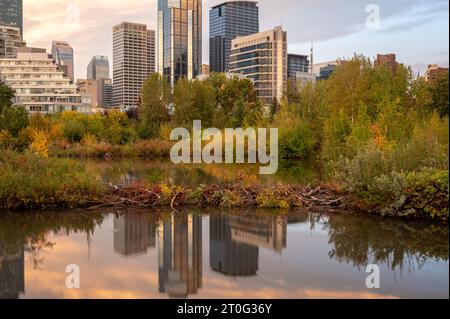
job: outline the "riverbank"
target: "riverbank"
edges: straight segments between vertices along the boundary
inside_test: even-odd
[[[201,185],[187,186],[149,183],[144,180],[125,186],[106,185],[94,174],[88,171],[85,166],[71,159],[47,158],[27,152],[22,154],[6,151],[0,153],[0,209],[13,211],[34,209],[43,210],[51,208],[81,208],[86,209],[104,207],[133,208],[153,208],[166,207],[175,210],[190,206],[205,207],[236,208],[252,207],[274,209],[291,209],[301,207],[328,209],[336,208],[389,217],[424,219],[448,221],[448,171],[439,170],[416,172],[406,174],[401,188],[397,187],[397,193],[389,195],[378,192],[354,193],[346,191],[337,184],[319,184],[306,186],[285,184],[272,184],[264,185],[256,183],[247,185],[238,182],[234,185]]]

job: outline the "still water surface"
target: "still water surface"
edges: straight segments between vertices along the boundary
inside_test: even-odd
[[[289,212],[242,211],[208,212],[187,211],[177,214],[166,212],[102,210],[93,212],[77,211],[16,214],[0,213],[0,298],[254,298],[449,298],[448,227],[424,222],[410,222],[336,213],[321,213],[305,211]],[[373,262],[381,267],[381,289],[371,290],[366,288],[366,266]],[[81,288],[73,290],[65,288],[66,268],[70,264],[79,265],[81,272]]]

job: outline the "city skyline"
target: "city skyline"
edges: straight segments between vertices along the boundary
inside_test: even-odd
[[[386,1],[379,1],[381,28],[376,30],[367,28],[365,24],[370,13],[366,12],[366,3],[347,0],[348,6],[335,1],[319,2],[309,0],[301,1],[283,0],[275,4],[267,0],[259,0],[261,30],[272,28],[282,23],[289,36],[288,53],[308,54],[312,41],[314,41],[316,63],[350,57],[356,52],[374,58],[377,53],[396,53],[399,62],[410,65],[417,71],[424,72],[427,64],[435,63],[444,66],[448,66],[448,3],[442,0],[424,1],[397,1],[393,4]],[[157,31],[157,0],[134,0],[133,4],[123,1],[110,2],[101,0],[95,3],[83,0],[78,1],[78,7],[70,1],[43,0],[39,1],[24,0],[24,38],[30,46],[45,47],[49,50],[52,40],[61,40],[70,42],[75,52],[75,78],[83,78],[88,64],[93,55],[105,55],[112,59],[112,45],[111,26],[124,21],[144,23],[151,29]],[[209,63],[209,8],[225,1],[214,1],[203,1],[203,63]],[[54,10],[40,10],[45,4],[53,6]],[[95,15],[96,9],[104,12],[100,18]],[[304,19],[297,19],[305,12]],[[305,32],[294,32],[299,29]],[[79,25],[77,19],[79,9]],[[324,6],[329,9],[323,11]]]

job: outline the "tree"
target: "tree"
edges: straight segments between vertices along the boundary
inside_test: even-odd
[[[432,110],[436,110],[441,118],[448,117],[449,115],[449,74],[447,73],[439,76],[436,80],[431,83],[430,88],[430,92],[432,97],[432,101],[430,107]]]
[[[5,107],[11,107],[12,105],[12,100],[14,99],[15,95],[15,91],[0,80],[0,113],[2,112]]]
[[[336,116],[340,114],[341,110],[349,117],[353,124],[358,114],[358,108],[361,103],[368,105],[369,99],[371,65],[370,60],[362,56],[355,55],[351,60],[340,62],[335,71],[328,81],[328,103],[331,113]]]
[[[17,137],[20,131],[28,126],[29,122],[27,111],[23,107],[19,107],[5,106],[0,114],[0,130],[8,130],[12,136]]]
[[[138,110],[139,118],[139,135],[143,138],[152,138],[159,137],[159,134],[161,125],[168,122],[170,118],[169,112],[170,94],[170,88],[167,80],[157,73],[153,73],[144,83],[141,93],[141,103]]]

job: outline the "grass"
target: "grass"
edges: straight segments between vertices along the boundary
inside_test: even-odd
[[[58,159],[52,158],[48,159],[28,152],[21,154],[3,150],[0,154],[0,209],[14,210],[25,209],[42,209],[52,207],[80,207],[95,199],[103,193],[104,189],[101,182],[96,178],[85,171],[84,167],[70,159]]]
[[[106,142],[69,143],[65,142],[51,145],[49,151],[49,155],[53,157],[68,158],[101,158],[106,156],[115,158],[136,157],[165,158],[170,156],[170,150],[173,144],[174,143],[161,140],[141,140],[133,143],[123,145],[113,144]]]

